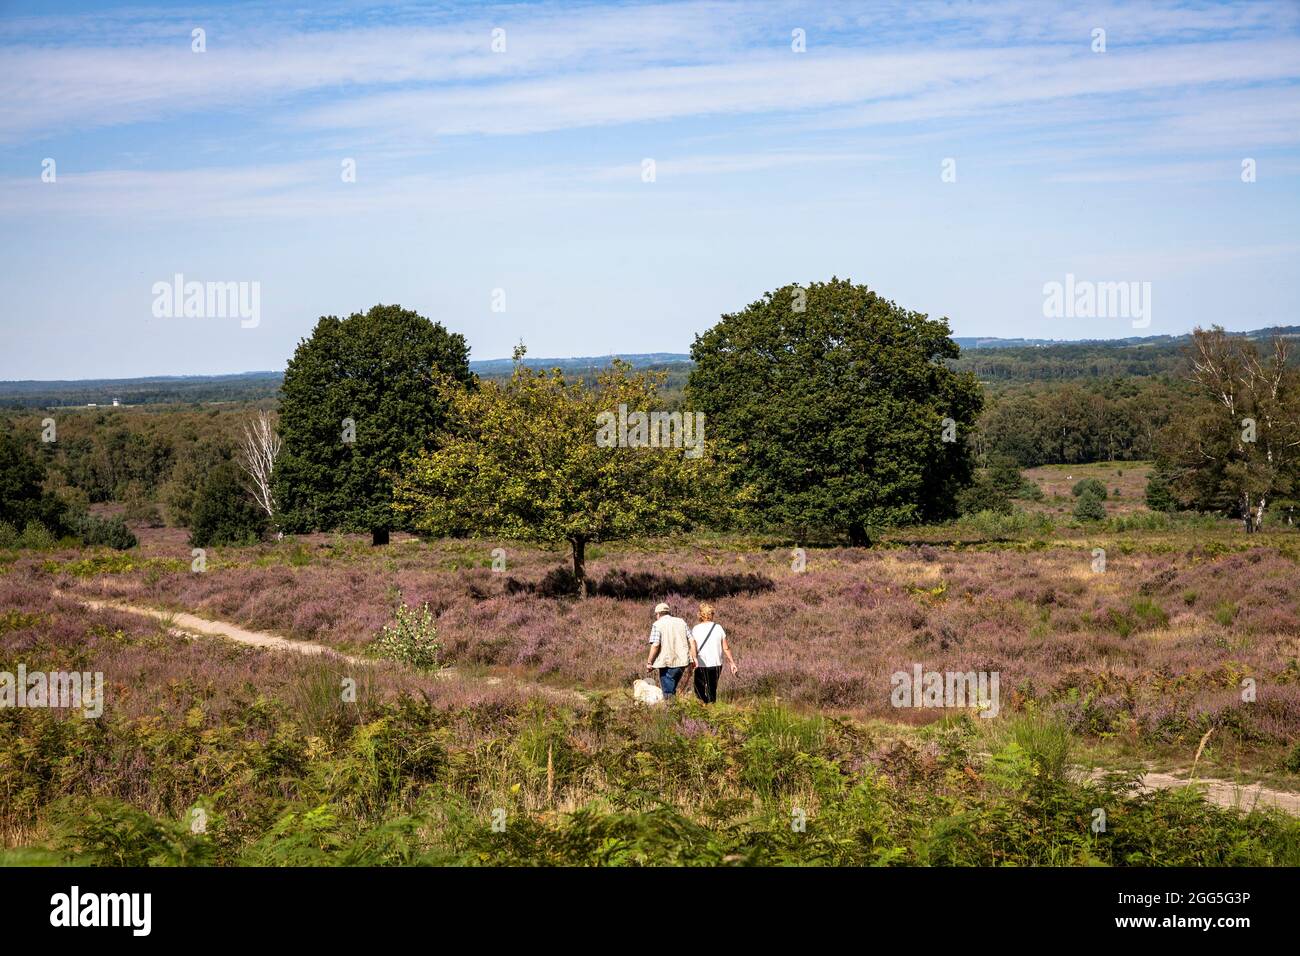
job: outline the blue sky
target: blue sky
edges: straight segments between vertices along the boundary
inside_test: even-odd
[[[417,7],[325,3],[295,11],[268,4],[189,5],[0,3],[1,380],[278,370],[317,318],[397,301],[466,334],[475,358],[504,357],[521,338],[535,357],[688,350],[696,333],[785,283],[850,276],[911,309],[949,317],[955,334],[1069,338],[1175,333],[1216,322],[1237,330],[1300,321],[1300,4],[1294,1],[1229,4],[861,3],[422,4]],[[1136,332],[1125,318],[1045,318],[1043,285],[1069,275],[1096,282],[1151,282],[1151,326]],[[245,329],[237,318],[155,318],[152,285],[179,273],[195,281],[260,283],[260,322]],[[192,29],[205,30],[206,53],[192,52]],[[1256,161],[1256,182],[1241,182],[1245,158]],[[941,181],[944,160],[955,159],[956,182]],[[44,159],[55,160],[55,182],[41,181]],[[642,160],[655,160],[655,182],[643,182]],[[505,51],[492,51],[492,30],[505,30]],[[342,181],[345,159],[356,161],[356,182]],[[805,31],[806,52],[791,49],[794,29]],[[505,311],[492,311],[494,289],[504,290]],[[1105,29],[1105,53],[1092,49],[1097,28]]]

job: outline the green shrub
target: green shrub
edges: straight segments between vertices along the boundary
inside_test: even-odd
[[[1145,491],[1145,504],[1151,511],[1168,513],[1177,510],[1177,504],[1166,478],[1160,471],[1153,471],[1149,477]]]
[[[1094,495],[1100,500],[1105,500],[1107,496],[1107,490],[1104,483],[1095,477],[1089,477],[1081,480],[1074,485],[1072,489],[1072,496],[1078,498],[1090,493]]]
[[[1001,744],[1001,751],[1007,758],[1002,766],[1015,772],[1016,754],[1023,755],[1033,776],[1056,782],[1065,780],[1070,764],[1072,741],[1069,730],[1062,721],[1039,713],[1030,713],[1009,717],[999,729],[998,738]]]
[[[1235,603],[1227,600],[1223,600],[1218,603],[1213,612],[1216,622],[1225,627],[1230,627],[1237,615],[1239,609]]]
[[[1138,530],[1167,530],[1173,527],[1173,522],[1168,514],[1157,512],[1138,512],[1133,514],[1109,516],[1106,521],[1106,531],[1123,532]]]
[[[55,537],[45,525],[37,521],[33,520],[27,522],[22,533],[19,538],[18,545],[22,548],[36,550],[48,550],[54,547],[56,543]]]
[[[1055,527],[1050,517],[1041,513],[1031,514],[1021,510],[1013,510],[1009,513],[1001,513],[990,511],[984,511],[962,517],[956,522],[959,527],[973,531],[986,538],[1005,538],[1025,532],[1032,532],[1038,534],[1050,534],[1054,532]]]
[[[1025,479],[1022,484],[1018,492],[1014,497],[1035,502],[1042,502],[1045,498],[1044,493],[1039,485],[1030,479]]]
[[[1073,510],[1073,516],[1080,521],[1098,521],[1105,520],[1108,514],[1102,502],[1102,498],[1091,493],[1085,493],[1080,496]]]
[[[127,527],[121,517],[115,517],[103,519],[87,515],[79,519],[74,528],[74,532],[82,543],[88,546],[105,546],[120,550],[126,550],[136,546],[138,542],[135,536]]]
[[[957,512],[961,515],[970,515],[982,512],[991,512],[1001,514],[1009,514],[1013,510],[1011,502],[1005,491],[996,484],[985,472],[976,476],[972,484],[961,490],[956,497]]]
[[[427,602],[417,611],[399,602],[394,622],[384,627],[374,644],[374,650],[379,657],[402,663],[420,670],[436,670],[439,666],[439,657],[442,647],[432,615]]]
[[[1143,597],[1133,598],[1131,606],[1136,619],[1142,627],[1148,628],[1163,627],[1168,623],[1169,615],[1160,605],[1149,598]]]
[[[1292,748],[1284,760],[1283,764],[1283,768],[1286,772],[1294,774],[1300,774],[1300,742],[1297,742]]]
[[[223,461],[210,468],[194,501],[191,514],[190,544],[195,547],[207,547],[213,545],[244,545],[256,543],[267,530],[269,520],[242,485],[237,467],[233,462]]]

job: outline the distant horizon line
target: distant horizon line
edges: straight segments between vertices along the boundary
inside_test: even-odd
[[[254,376],[283,376],[284,369],[254,369],[228,372],[202,373],[176,373],[128,376],[90,376],[78,378],[46,379],[0,379],[0,385],[70,385],[84,383],[127,382],[161,382],[183,380],[232,378]],[[1047,347],[1053,346],[1142,342],[1160,340],[1173,340],[1189,337],[1194,330],[1180,333],[1164,333],[1155,335],[1103,338],[1059,339],[972,335],[951,335],[953,342],[1007,343],[1006,347],[1017,347],[1018,343]],[[524,357],[523,364],[531,366],[554,362],[572,363],[587,362],[607,362],[615,358],[632,359],[658,359],[676,361],[692,361],[688,352],[612,352],[601,355],[573,356],[556,356],[537,358]],[[1248,336],[1279,332],[1300,337],[1300,325],[1276,325],[1241,331],[1227,331],[1227,335]],[[511,357],[470,359],[469,367],[508,364],[515,360]],[[977,345],[973,348],[993,347]]]

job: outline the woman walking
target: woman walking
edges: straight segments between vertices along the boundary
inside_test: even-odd
[[[722,667],[722,659],[724,655],[733,675],[739,672],[728,645],[725,630],[713,620],[715,610],[711,604],[701,603],[699,607],[699,623],[692,629],[689,645],[691,662],[694,666],[693,685],[697,697],[706,704],[716,702],[718,680]]]

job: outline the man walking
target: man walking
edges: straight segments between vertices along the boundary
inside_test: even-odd
[[[666,699],[674,695],[679,681],[690,659],[688,626],[684,620],[671,614],[669,604],[661,603],[654,608],[656,618],[649,637],[649,651],[646,663],[647,670],[658,670],[661,689]]]

